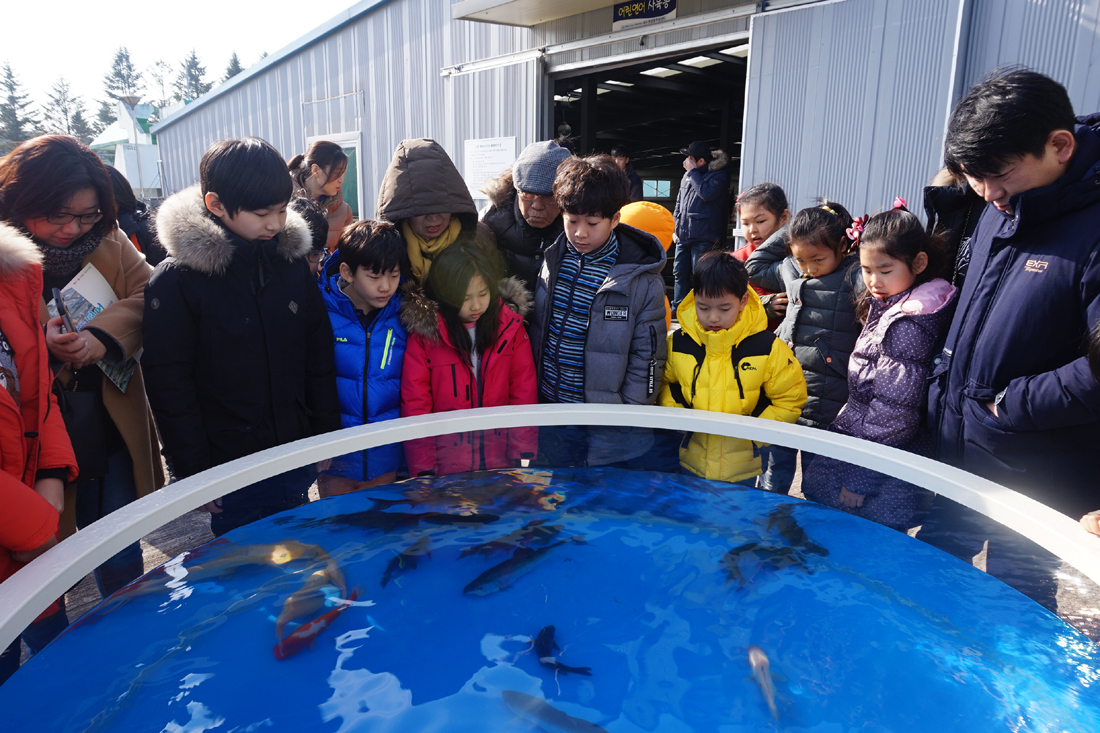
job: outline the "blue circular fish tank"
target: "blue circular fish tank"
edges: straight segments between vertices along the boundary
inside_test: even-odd
[[[1100,731],[1100,654],[1091,642],[1049,612],[999,581],[907,535],[806,501],[681,474],[604,467],[502,469],[421,478],[315,502],[244,527],[175,558],[114,595],[74,625],[0,688],[0,714],[11,731],[330,731],[673,731]]]

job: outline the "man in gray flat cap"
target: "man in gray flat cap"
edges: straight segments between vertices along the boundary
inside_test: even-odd
[[[561,213],[553,197],[553,185],[558,166],[572,154],[552,141],[535,142],[526,147],[509,170],[484,185],[482,191],[489,197],[491,205],[482,215],[482,221],[490,227],[496,236],[498,247],[512,275],[521,279],[529,290],[533,292],[545,249],[552,245],[563,230]]]

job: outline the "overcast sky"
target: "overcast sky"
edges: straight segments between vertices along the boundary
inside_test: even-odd
[[[169,62],[175,71],[193,48],[207,72],[206,81],[220,81],[234,50],[246,69],[258,61],[263,52],[274,53],[354,4],[354,0],[310,0],[304,3],[233,0],[159,0],[125,3],[26,0],[22,2],[5,2],[2,14],[4,37],[0,45],[0,62],[9,61],[16,76],[37,107],[45,103],[49,89],[61,75],[69,82],[74,93],[82,96],[88,118],[93,118],[104,95],[103,80],[118,46],[128,47],[135,66],[143,72],[159,59]]]

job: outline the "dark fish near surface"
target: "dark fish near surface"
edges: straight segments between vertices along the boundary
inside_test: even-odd
[[[792,515],[795,503],[787,503],[779,506],[769,512],[766,527],[769,532],[776,527],[781,535],[790,545],[808,553],[824,557],[829,555],[829,550],[812,541],[805,531]]]
[[[761,648],[757,646],[749,646],[748,651],[748,660],[753,672],[753,676],[761,690],[763,696],[773,718],[778,720],[778,714],[775,702],[775,689],[770,670],[770,663],[768,658]]]
[[[565,525],[545,525],[546,519],[541,520],[533,520],[522,527],[503,537],[479,545],[466,548],[460,553],[460,557],[466,557],[472,554],[489,555],[498,551],[513,551],[520,545],[546,544],[553,540]]]
[[[462,515],[433,512],[416,514],[411,513],[388,512],[374,509],[336,516],[316,521],[320,524],[336,523],[381,530],[385,533],[425,523],[440,525],[479,525],[497,521],[501,518],[497,515],[485,514]]]
[[[776,571],[788,568],[794,568],[807,573],[813,572],[806,566],[806,558],[796,549],[789,547],[782,547],[776,548],[764,546],[755,541],[746,543],[730,550],[722,557],[722,562],[730,576],[730,580],[739,580],[741,587],[748,581],[753,579],[759,570],[766,569]],[[742,559],[756,560],[756,569],[746,577],[740,566]]]
[[[537,636],[533,644],[537,656],[541,665],[554,669],[556,674],[559,673],[563,674],[572,673],[591,676],[591,667],[572,667],[560,663],[554,655],[554,650],[561,650],[555,640],[555,627],[551,625],[543,628]]]
[[[519,546],[513,553],[512,557],[489,569],[482,573],[464,588],[463,592],[481,595],[486,595],[513,585],[519,577],[527,573],[537,564],[546,558],[551,550],[570,541],[583,543],[583,536],[576,536],[566,540],[562,540],[542,548],[535,549]]]
[[[414,543],[389,561],[381,579],[381,586],[385,587],[392,578],[418,566],[419,558],[425,555],[431,557],[429,535],[423,535]]]
[[[543,730],[553,733],[607,733],[606,729],[594,723],[571,716],[539,698],[513,690],[502,690],[501,695],[506,705],[519,717],[533,723]]]
[[[340,605],[317,618],[300,627],[283,639],[274,647],[273,652],[276,659],[283,660],[298,653],[307,646],[311,646],[315,641],[318,635],[326,628],[358,598],[358,589],[354,589],[349,596],[346,603]]]
[[[387,509],[402,505],[443,508],[475,508],[484,506],[523,507],[534,509],[551,510],[565,498],[561,493],[549,491],[549,487],[532,485],[522,477],[516,477],[500,474],[496,483],[484,486],[472,486],[466,485],[442,489],[408,489],[401,499],[371,498],[374,509]]]

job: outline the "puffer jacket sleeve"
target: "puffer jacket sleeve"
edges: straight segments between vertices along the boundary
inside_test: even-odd
[[[882,344],[882,351],[875,369],[872,398],[863,422],[863,433],[860,437],[879,444],[895,447],[905,446],[916,437],[922,420],[923,410],[927,397],[927,380],[931,372],[931,362],[934,340],[927,330],[909,318],[900,318],[889,326]]]
[[[431,377],[426,348],[423,337],[416,334],[410,334],[405,353],[402,369],[401,392],[401,417],[408,417],[434,413]],[[426,472],[434,471],[436,466],[435,438],[423,438],[405,442],[405,453],[410,475],[414,477]]]
[[[662,373],[666,360],[666,336],[664,316],[664,283],[658,274],[652,274],[636,283],[632,300],[636,305],[635,309],[639,314],[634,327],[626,369],[620,392],[621,402],[625,404],[654,404],[660,383],[657,381]]]
[[[708,203],[716,200],[722,195],[728,192],[728,175],[723,171],[718,171],[711,175],[704,174],[702,170],[697,168],[687,172],[689,180],[693,183],[699,198]]]
[[[765,380],[763,390],[771,404],[763,410],[759,417],[793,424],[800,415],[807,398],[807,387],[802,368],[789,347],[779,339],[775,339],[766,366]]]
[[[125,288],[125,293],[118,293],[121,297],[88,323],[88,328],[99,329],[114,339],[122,347],[124,358],[131,358],[142,349],[142,324],[144,305],[144,292],[153,269],[130,241],[121,231],[116,229],[109,237],[118,241],[120,248],[121,265]]]
[[[35,491],[7,472],[0,470],[0,505],[3,509],[0,513],[0,548],[15,552],[28,551],[39,547],[57,532],[59,519],[58,511]],[[0,569],[4,565],[0,558]]]
[[[1019,432],[1053,430],[1100,421],[1100,383],[1093,377],[1086,357],[1083,356],[1063,366],[1040,374],[1013,379],[1006,388],[998,409],[999,415],[995,419],[1007,430]],[[1082,299],[1085,304],[1086,321],[1090,328],[1100,322],[1100,248],[1093,251],[1080,285]]]
[[[523,405],[536,404],[538,400],[537,374],[531,350],[531,343],[525,328],[520,324],[517,329],[516,340],[512,356],[509,389],[509,405]],[[538,429],[531,427],[509,429],[508,434],[508,444],[507,457],[511,460],[532,459],[536,457],[538,438]]]
[[[174,263],[166,262],[160,266],[148,286],[143,323],[145,351],[141,360],[147,394],[164,447],[164,452],[176,477],[183,478],[205,470],[211,466],[210,446],[200,414],[198,392],[194,379],[199,339],[198,315],[193,311],[184,289],[181,274]]]
[[[321,290],[310,281],[306,289],[307,297],[306,301],[308,324],[308,339],[306,369],[305,394],[313,433],[317,435],[337,430],[341,428],[340,407],[336,384],[336,374],[333,331]],[[304,268],[304,276],[312,278]]]
[[[772,235],[749,256],[745,264],[751,285],[775,292],[786,292],[786,285],[782,275],[782,265],[787,256],[787,241],[784,229]]]

